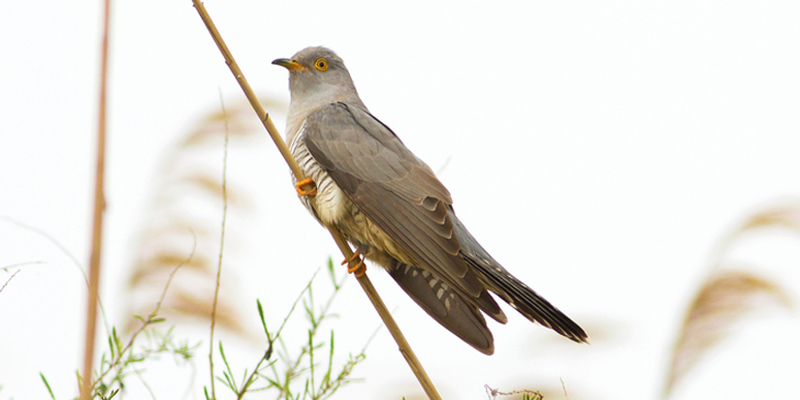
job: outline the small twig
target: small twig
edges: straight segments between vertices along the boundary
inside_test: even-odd
[[[569,400],[568,392],[567,391],[563,378],[560,377],[560,379],[562,386],[563,391],[566,398],[566,400]]]
[[[0,268],[7,271],[10,268],[17,268],[23,266],[32,265],[47,264],[47,262],[45,261],[27,261],[29,262],[24,262],[8,265]]]
[[[289,312],[285,318],[281,325],[275,334],[271,335],[268,339],[270,343],[274,342],[279,337],[287,322],[289,318],[293,313],[297,305],[302,299],[306,292],[306,291],[310,290],[312,284],[315,279],[316,275],[320,272],[318,268],[314,273],[306,286],[300,293],[292,305]]]
[[[439,168],[436,172],[437,177],[438,176],[441,176],[452,159],[452,156],[448,156],[446,160],[444,162]]]
[[[150,395],[150,396],[153,400],[157,400],[155,394],[152,389],[147,383],[139,370],[133,367],[133,371],[137,376],[142,384],[146,389]]]
[[[153,312],[148,315],[147,319],[140,318],[143,322],[141,327],[132,334],[128,342],[116,356],[116,359],[109,360],[110,368],[106,371],[101,373],[93,383],[92,388],[99,382],[112,370],[114,365],[118,364],[133,345],[138,335],[148,326],[159,321],[157,314],[166,295],[168,289],[174,276],[180,268],[191,260],[195,254],[197,241],[194,232],[190,230],[194,239],[193,242],[193,247],[190,255],[173,269],[168,278],[161,295]]]
[[[316,345],[314,341],[323,322],[332,316],[329,311],[334,299],[342,288],[347,278],[346,274],[339,283],[332,277],[334,291],[323,306],[318,311],[310,285],[313,283],[313,278],[301,295],[311,327],[307,332],[308,340],[296,357],[291,357],[278,334],[269,334],[265,327],[270,343],[267,351],[246,382],[252,383],[256,375],[264,378],[270,383],[266,386],[255,390],[265,390],[271,387],[280,390],[279,398],[298,398],[291,393],[292,381],[305,373],[309,373],[311,377],[306,379],[302,398],[321,399],[328,398],[340,387],[353,380],[348,378],[354,366],[364,359],[365,346],[361,353],[350,359],[335,377],[331,378],[334,349],[334,334],[332,330],[329,345],[327,369],[318,387],[315,381],[317,376],[316,371],[315,351],[325,344]],[[260,364],[269,358],[275,340],[283,347],[277,351],[285,366],[283,377],[277,372],[274,361],[264,368],[269,367],[274,375],[274,379],[261,374]],[[243,387],[238,393],[241,399],[247,387]],[[301,298],[299,296],[292,308],[292,311]],[[302,366],[308,356],[307,367]],[[290,312],[284,320],[284,324],[292,313]],[[259,302],[259,314],[263,317]],[[329,268],[333,267],[329,260]],[[307,292],[306,297],[302,295]]]
[[[214,372],[213,350],[215,322],[222,267],[225,231],[225,227],[227,212],[227,198],[226,181],[227,161],[229,133],[227,116],[221,91],[220,89],[220,100],[225,127],[225,136],[223,160],[222,188],[223,206],[223,213],[221,227],[221,232],[219,256],[216,276],[215,287],[212,306],[211,317],[209,348],[209,359],[211,384],[211,398],[216,400]]]
[[[485,384],[484,387],[487,393],[491,400],[495,400],[499,396],[509,396],[517,394],[527,394],[532,395],[534,400],[541,400],[544,398],[540,392],[527,389],[517,390],[512,391],[508,392],[503,392],[498,389],[491,388],[488,384]]]
[[[63,253],[69,258],[80,272],[87,286],[87,291],[89,286],[89,280],[87,275],[77,258],[65,247],[57,240],[46,232],[42,230],[9,217],[5,216],[0,216],[0,220],[4,220],[20,227],[34,232],[46,238],[57,247]],[[108,325],[108,319],[106,316],[101,298],[99,298],[97,299],[101,315],[102,315],[105,328],[107,333],[110,333],[110,328]]]
[[[87,299],[87,314],[85,330],[85,341],[83,371],[81,390],[81,400],[91,400],[93,362],[95,345],[97,314],[97,307],[99,295],[100,264],[101,258],[103,217],[105,208],[104,189],[105,146],[106,126],[106,106],[108,54],[108,44],[111,0],[105,0],[104,5],[103,31],[102,35],[101,54],[100,85],[99,96],[97,158],[94,194],[94,211],[92,237],[92,247],[90,259],[89,288]]]
[[[89,283],[88,277],[82,266],[75,256],[53,237],[46,232],[42,230],[24,223],[15,219],[5,216],[0,216],[1,219],[16,225],[22,228],[27,229],[43,236],[56,246],[66,255],[72,260],[74,265],[79,269],[88,287]]]
[[[2,292],[10,281],[20,272],[20,270],[16,270],[8,279],[3,285],[4,286],[0,287],[0,292]]]
[[[241,400],[255,381],[257,375],[258,375],[261,364],[265,361],[269,359],[272,353],[272,344],[270,343],[267,350],[262,357],[258,362],[255,367],[255,368],[243,383],[242,387],[237,393],[237,400]]]
[[[200,0],[192,0],[195,7],[218,47],[231,71],[251,104],[287,163],[298,182],[306,178],[293,156],[253,91],[210,17],[204,6]],[[440,399],[441,397],[397,325],[388,311],[368,277],[365,274],[357,278],[360,284],[395,340],[401,352],[429,398],[434,399]],[[330,232],[346,259],[350,260],[353,268],[357,262],[354,258],[352,250],[338,230],[329,228]]]
[[[188,229],[192,235],[193,239],[193,246],[189,256],[175,267],[171,272],[168,278],[155,309],[151,314],[151,316],[155,317],[160,309],[160,308],[165,297],[172,280],[177,272],[182,266],[191,261],[195,253],[197,244],[197,238],[195,232],[190,228]],[[142,329],[144,328],[140,328],[139,333]]]
[[[284,319],[281,325],[274,335],[270,335],[265,326],[265,332],[267,336],[268,348],[251,373],[244,382],[242,387],[237,394],[237,400],[241,400],[244,396],[252,383],[255,382],[255,377],[260,374],[260,367],[262,363],[270,358],[273,352],[273,346],[275,341],[280,339],[281,333],[287,322],[292,315],[295,309],[307,291],[311,290],[311,286],[319,272],[319,268],[312,276],[308,283],[295,300],[290,309],[287,315]],[[296,365],[289,368],[291,370],[296,369]]]

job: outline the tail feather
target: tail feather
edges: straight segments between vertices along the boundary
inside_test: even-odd
[[[545,299],[540,296],[525,284],[497,265],[487,266],[468,258],[468,262],[472,265],[490,282],[489,289],[502,298],[510,305],[531,321],[535,321],[578,343],[588,343],[588,336],[582,328]]]
[[[456,233],[462,246],[461,253],[463,259],[472,266],[486,284],[488,289],[499,296],[528,319],[537,322],[578,343],[588,343],[588,337],[584,330],[568,317],[522,282],[513,276],[488,254],[469,232],[450,209],[450,213]]]

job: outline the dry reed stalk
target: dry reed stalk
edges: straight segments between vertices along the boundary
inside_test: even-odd
[[[210,17],[200,0],[191,0],[222,54],[233,75],[241,87],[256,113],[289,166],[298,182],[306,178],[269,116],[260,103]],[[366,274],[357,278],[361,286],[376,309],[398,345],[400,350],[419,382],[430,399],[441,399],[441,397],[386,307]],[[343,254],[346,260],[350,260],[350,266],[355,267],[358,261],[354,260],[353,252],[338,230],[329,228],[330,232]]]
[[[92,247],[90,259],[89,286],[87,305],[87,310],[84,359],[81,386],[81,400],[90,400],[91,396],[93,364],[97,317],[97,305],[99,296],[100,260],[101,256],[103,213],[105,207],[103,186],[104,182],[106,119],[107,68],[108,60],[108,36],[110,20],[110,0],[104,0],[103,32],[101,50],[100,91],[99,96],[97,157],[94,197],[94,217],[92,237]]]

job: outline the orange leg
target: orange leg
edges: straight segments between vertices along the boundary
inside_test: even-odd
[[[366,272],[366,267],[363,258],[360,257],[361,253],[357,251],[350,257],[344,260],[341,264],[342,265],[348,264],[348,273],[354,273],[356,277],[362,277]],[[359,261],[354,265],[351,263],[356,260]]]
[[[315,182],[310,178],[305,179],[296,183],[296,189],[299,197],[308,196],[313,196],[317,194],[317,190]],[[304,189],[303,187],[308,185],[312,185],[310,189]]]

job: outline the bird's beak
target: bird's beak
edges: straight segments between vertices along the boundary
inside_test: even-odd
[[[298,63],[292,60],[285,58],[280,58],[273,61],[272,60],[272,64],[277,65],[284,67],[288,70],[291,71],[301,69],[305,69],[305,67]]]

